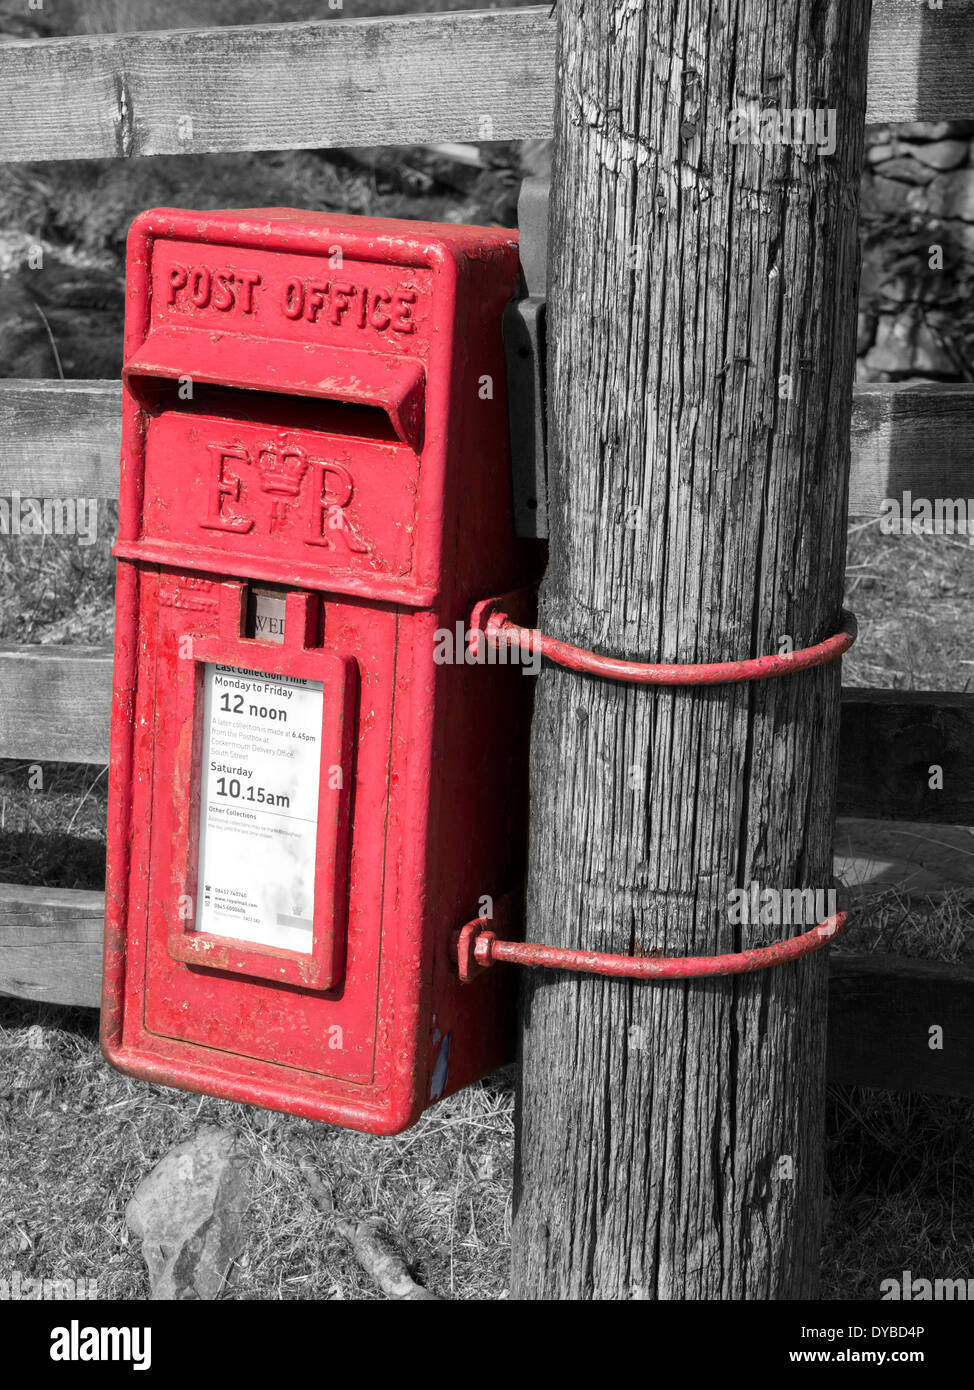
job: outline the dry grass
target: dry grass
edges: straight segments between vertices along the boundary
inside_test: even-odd
[[[854,912],[839,949],[855,951],[875,951],[923,959],[950,962],[970,961],[974,956],[974,892],[950,888],[936,896],[907,894],[895,884],[856,894],[853,901]]]
[[[92,544],[80,544],[76,536],[0,536],[0,643],[11,644],[50,642],[89,645],[111,645],[114,624],[113,609],[114,567],[111,550],[117,528],[117,504],[100,501],[96,537]]]
[[[446,1298],[493,1300],[505,1294],[511,1215],[512,1149],[512,1085],[505,1072],[438,1105],[408,1134],[383,1140],[132,1080],[105,1068],[96,1046],[94,1014],[5,1000],[0,1012],[0,1277],[96,1279],[100,1298],[143,1298],[148,1288],[142,1260],[124,1225],[124,1207],[141,1179],[163,1155],[205,1123],[230,1128],[253,1161],[252,1199],[245,1247],[233,1270],[225,1296],[240,1299],[372,1299],[378,1295],[313,1202],[299,1167],[310,1158],[342,1213],[354,1219],[379,1218],[394,1236],[418,1281]],[[823,1296],[840,1300],[875,1299],[882,1280],[908,1269],[927,1277],[970,1277],[974,1203],[974,1106],[958,1100],[832,1087],[828,1107],[828,1222],[823,1254]]]
[[[57,763],[30,763],[0,759],[0,881],[65,888],[103,889],[105,873],[105,830],[107,814],[107,768]]]
[[[232,1272],[226,1296],[241,1299],[313,1299],[376,1298],[377,1294],[312,1200],[298,1164],[308,1158],[333,1193],[336,1209],[353,1219],[380,1218],[399,1242],[419,1283],[448,1298],[497,1299],[505,1289],[511,1210],[511,1080],[503,1073],[440,1104],[403,1136],[382,1139],[131,1080],[106,1068],[97,1049],[94,1013],[1,1000],[0,1019],[0,1279],[18,1270],[23,1278],[96,1279],[100,1299],[145,1298],[148,1286],[137,1242],[130,1241],[124,1222],[125,1206],[139,1182],[159,1159],[206,1122],[232,1130],[252,1160],[253,1186],[246,1247]]]
[[[843,683],[851,686],[913,690],[963,691],[974,689],[974,643],[970,634],[974,609],[974,549],[963,536],[889,536],[880,534],[877,521],[850,527],[846,593],[848,605],[857,613],[861,633],[855,647],[843,661]]]
[[[827,1111],[828,1218],[822,1265],[822,1296],[838,1300],[870,1300],[879,1298],[882,1281],[910,1269],[917,1277],[970,1279],[974,1274],[974,1111],[970,1102],[946,1097],[913,1095],[851,1088],[830,1088]]]

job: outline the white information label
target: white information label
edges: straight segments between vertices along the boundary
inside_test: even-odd
[[[216,664],[205,665],[196,930],[308,953],[312,948],[315,860],[323,704],[323,683]]]

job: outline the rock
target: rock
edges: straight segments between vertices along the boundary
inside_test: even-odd
[[[857,346],[857,352],[859,356],[867,352],[874,342],[876,330],[876,316],[861,311],[858,315]]]
[[[947,219],[960,219],[974,223],[974,169],[968,168],[937,175],[926,191],[930,210],[935,216]]]
[[[952,246],[958,251],[962,260],[974,261],[974,223],[962,222],[958,221],[950,224],[943,229],[943,235],[935,234],[931,240],[937,240]]]
[[[867,366],[863,358],[859,358],[856,363],[855,380],[857,384],[868,384],[886,381],[888,379],[887,374]]]
[[[863,182],[863,206],[878,213],[896,216],[903,216],[912,212],[927,212],[927,189],[919,186],[912,186],[899,180],[877,176]]]
[[[965,141],[949,139],[926,144],[915,144],[910,151],[914,159],[940,171],[954,169],[967,161],[968,146]]]
[[[862,184],[862,211],[884,214],[902,215],[906,210],[906,197],[909,190],[908,186],[902,183],[876,176],[864,178]]]
[[[970,121],[952,121],[924,122],[904,123],[897,128],[897,133],[903,140],[921,142],[935,142],[958,136],[969,136],[974,130],[974,124]]]
[[[142,1241],[142,1253],[148,1267],[152,1300],[217,1299],[232,1261],[243,1246],[243,1218],[249,1205],[250,1172],[249,1159],[238,1147],[232,1134],[215,1126],[204,1126],[189,1140],[169,1151],[141,1183],[126,1207],[126,1221],[133,1234]]]
[[[880,373],[894,379],[903,379],[909,376],[957,378],[958,367],[945,345],[945,336],[936,320],[925,320],[922,310],[914,306],[908,306],[900,312],[892,315],[882,314],[878,317],[875,341],[862,360],[863,372],[858,379],[877,379],[870,374]]]
[[[878,317],[875,343],[865,356],[864,365],[867,371],[901,376],[909,372],[912,358],[913,317],[907,313],[893,316],[883,314]]]
[[[900,305],[919,298],[917,278],[901,274],[893,274],[881,282],[876,298],[884,311],[888,313],[895,312]]]
[[[912,184],[928,184],[936,175],[934,169],[925,165],[909,155],[905,155],[900,157],[892,158],[883,163],[881,167],[881,176]]]
[[[934,331],[927,323],[921,321],[916,328],[912,364],[915,373],[923,376],[958,377],[958,366],[946,349],[940,335]]]
[[[890,143],[882,143],[868,147],[866,156],[867,160],[870,165],[876,165],[893,158],[897,151],[896,147]]]

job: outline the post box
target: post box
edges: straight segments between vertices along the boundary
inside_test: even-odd
[[[539,575],[539,544],[514,537],[501,316],[520,284],[516,233],[270,209],[204,213],[161,209],[140,215],[129,237],[109,820],[102,1049],[116,1068],[146,1079],[383,1134],[405,1129],[430,1104],[507,1060],[516,979],[496,970],[463,984],[450,947],[459,926],[475,917],[514,912],[524,857],[526,740],[533,683],[516,664],[471,664],[458,636],[479,597],[529,586]]]

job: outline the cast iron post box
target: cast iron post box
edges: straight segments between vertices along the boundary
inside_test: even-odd
[[[136,219],[129,241],[110,795],[103,1048],[113,1065],[143,1078],[384,1134],[409,1126],[426,1106],[507,1060],[514,981],[495,971],[461,984],[450,944],[458,925],[511,901],[523,871],[527,728],[532,682],[513,664],[488,670],[465,661],[461,641],[444,661],[444,634],[461,633],[477,598],[529,585],[538,575],[538,545],[514,538],[501,318],[520,281],[515,233],[268,209],[210,213],[154,209]]]

